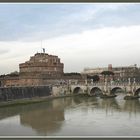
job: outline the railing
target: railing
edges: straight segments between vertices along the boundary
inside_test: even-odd
[[[41,87],[45,86],[54,87],[52,86],[63,87],[74,85],[79,86],[77,85],[82,86],[87,86],[85,85],[90,86],[130,86],[131,84],[131,86],[135,85],[136,86],[140,86],[140,83],[137,82],[133,83],[135,82],[128,83],[130,82],[95,82],[97,83],[93,82],[89,82],[85,83],[84,82],[80,82],[76,81],[78,82],[72,82],[71,84],[69,83],[64,83],[60,84],[60,83],[49,84],[35,85],[21,85],[23,86],[19,85],[12,86],[0,87],[0,88],[4,88],[17,87],[39,87],[43,86]]]
[[[140,86],[140,83],[135,83],[121,82],[116,82],[110,83],[112,82],[103,83],[105,82],[99,83],[77,83],[79,82],[72,84],[68,84],[71,85],[77,85],[84,86],[82,85],[93,86],[131,86],[135,85],[136,86]]]

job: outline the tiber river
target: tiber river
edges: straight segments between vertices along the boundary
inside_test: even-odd
[[[140,136],[140,99],[136,100],[123,100],[124,94],[120,93],[116,98],[108,99],[101,99],[98,97],[86,97],[80,96],[61,98],[56,99],[46,102],[27,105],[22,106],[8,107],[0,108],[0,136],[59,136]]]

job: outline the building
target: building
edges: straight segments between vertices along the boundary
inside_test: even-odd
[[[135,77],[136,82],[137,81],[139,81],[140,79],[140,68],[138,68],[136,64],[128,66],[116,67],[112,68],[112,70],[114,73],[114,77],[115,79],[119,79],[121,81],[128,81],[129,77],[131,81],[133,81]]]
[[[62,78],[64,71],[63,73],[64,64],[60,62],[60,58],[59,57],[54,55],[50,55],[46,53],[36,53],[35,55],[30,57],[29,61],[27,61],[24,63],[19,64],[19,73],[17,74],[13,74],[13,73],[6,75],[1,76],[0,78],[0,82],[1,86],[25,86],[38,85],[42,85],[55,83],[60,79]]]
[[[104,78],[103,75],[101,74],[103,71],[107,71],[108,69],[107,67],[98,67],[98,68],[85,68],[83,71],[83,72],[81,72],[82,76],[85,77],[85,80],[86,78],[88,79],[89,76],[89,79],[91,79],[93,76],[98,76],[99,78],[98,79],[100,79],[101,82],[104,81]],[[89,80],[90,81],[90,80]]]
[[[105,77],[104,76],[102,73],[105,71],[109,71],[113,73],[113,75],[109,75],[108,77],[110,81],[111,79],[117,81],[128,81],[129,77],[131,81],[134,80],[134,77],[136,81],[140,81],[140,68],[138,68],[136,64],[134,65],[128,66],[112,67],[112,64],[109,64],[108,67],[96,68],[88,68],[84,69],[82,73],[80,74],[85,75],[89,75],[91,76],[98,75],[100,79],[100,81],[103,81]]]
[[[60,58],[58,58],[58,56],[53,55],[49,55],[45,53],[36,53],[34,56],[30,57],[30,60],[25,62],[26,63],[23,63],[19,64],[20,76],[29,76],[33,77],[32,76],[36,77],[41,76],[48,78],[49,77],[61,77],[63,74],[63,70],[64,66],[63,63],[60,62]]]
[[[95,75],[99,75],[104,71],[108,70],[108,68],[104,67],[106,68],[102,67],[104,68],[86,68],[83,70],[84,71],[80,73],[82,74],[84,74],[93,75],[91,76]]]

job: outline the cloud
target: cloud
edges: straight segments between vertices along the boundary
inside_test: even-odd
[[[4,74],[12,72],[16,70],[18,71],[19,69],[19,65],[20,63],[24,63],[26,61],[30,59],[30,56],[35,54],[36,52],[41,50],[41,43],[39,42],[20,42],[14,41],[10,41],[8,42],[0,42],[0,52],[4,51],[3,50],[4,49],[9,51],[5,51],[7,53],[2,53],[4,54],[0,55],[1,62],[0,63],[0,70],[1,68],[0,74]]]
[[[134,64],[135,63],[139,64],[139,55],[140,47],[139,49],[140,43],[139,39],[140,31],[140,26],[131,26],[127,27],[123,26],[125,27],[109,27],[105,28],[86,31],[83,32],[79,34],[70,35],[53,39],[47,40],[48,47],[47,47],[49,52],[53,53],[53,54],[57,52],[57,53],[62,59],[65,64],[65,70],[68,71],[81,71],[85,67],[91,67],[106,66],[110,63],[117,66],[128,65]]]
[[[70,34],[84,32],[82,31],[98,28],[110,26],[118,26],[135,25],[140,24],[140,19],[136,17],[140,16],[140,9],[139,11],[140,5],[138,4],[118,4],[113,4],[0,4],[0,26],[1,30],[0,35],[0,41],[35,41],[39,41],[43,39],[66,35]]]
[[[0,55],[4,55],[10,51],[6,49],[1,49],[0,51]]]

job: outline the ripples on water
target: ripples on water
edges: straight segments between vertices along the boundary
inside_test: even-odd
[[[108,99],[101,99],[98,97],[91,97],[79,96],[62,98],[56,99],[43,103],[38,103],[30,105],[11,107],[0,108],[0,136],[32,136],[39,135],[44,136],[42,135],[53,136],[140,136],[140,103],[139,99],[137,100],[123,100],[124,94],[120,93],[116,98]]]

